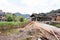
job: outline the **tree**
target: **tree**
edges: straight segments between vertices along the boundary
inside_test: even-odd
[[[7,13],[5,14],[6,20],[7,21],[13,21],[12,16],[12,14],[11,13]]]
[[[12,17],[10,16],[9,16],[6,18],[6,21],[10,21],[8,22],[13,21]]]
[[[13,21],[18,21],[16,19],[16,15],[14,14],[12,14]]]
[[[6,18],[6,21],[16,21],[16,15],[11,13],[7,13],[5,14]]]
[[[22,22],[24,21],[24,17],[20,17],[19,21]]]

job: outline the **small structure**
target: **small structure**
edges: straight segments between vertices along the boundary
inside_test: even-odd
[[[52,20],[50,21],[54,22],[52,21],[56,22],[60,22],[60,12],[56,12],[58,13],[54,13],[51,15],[48,16],[51,17]]]
[[[51,19],[51,21],[56,21],[57,19],[57,14],[52,14],[54,15],[50,15]]]
[[[47,14],[42,14],[44,13],[40,14],[33,14],[30,16],[32,21],[51,21],[51,18],[47,16],[45,15]]]
[[[5,21],[5,11],[4,13],[1,9],[0,11],[0,21]]]
[[[56,21],[60,22],[60,12],[59,14],[58,12]]]

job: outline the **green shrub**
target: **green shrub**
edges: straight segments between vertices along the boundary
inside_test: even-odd
[[[6,21],[10,22],[14,20],[13,19],[11,16],[8,16],[6,19]]]
[[[19,20],[20,22],[24,22],[24,17],[20,17]]]

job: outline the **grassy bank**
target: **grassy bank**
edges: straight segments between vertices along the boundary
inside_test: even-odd
[[[20,32],[16,29],[21,28],[22,28],[26,26],[29,22],[27,19],[26,21],[22,22],[0,22],[0,32],[4,33],[2,34],[8,34],[6,35],[11,34],[16,34]]]
[[[51,25],[58,27],[59,28],[60,28],[60,24],[56,23],[54,24]]]

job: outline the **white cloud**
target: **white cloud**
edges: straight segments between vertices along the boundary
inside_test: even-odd
[[[7,11],[10,12],[16,12],[27,13],[32,14],[34,12],[38,12],[36,13],[43,12],[47,12],[54,9],[59,9],[60,7],[60,0],[0,0],[0,9],[1,9],[7,12]]]

